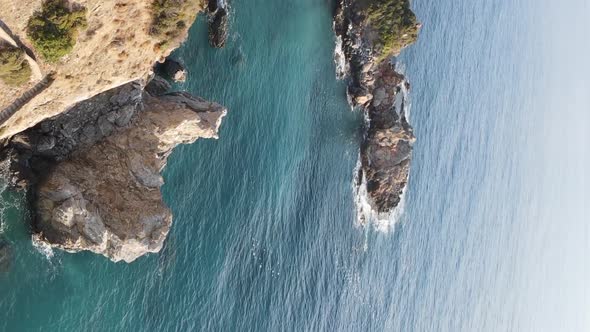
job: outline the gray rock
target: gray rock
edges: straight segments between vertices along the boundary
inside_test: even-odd
[[[227,1],[208,0],[208,23],[209,41],[211,46],[216,48],[220,48],[224,47],[228,34],[228,14]]]
[[[119,109],[117,119],[115,120],[115,124],[120,127],[124,127],[127,126],[134,115],[135,114],[136,106],[132,105],[127,105]]]
[[[101,136],[108,136],[115,128],[113,124],[115,120],[115,119],[112,115],[112,113],[107,113],[107,114],[100,117],[98,121],[98,126]]]
[[[37,151],[42,152],[50,150],[55,147],[56,140],[55,136],[47,136],[43,135],[45,136],[40,136],[36,146]]]
[[[168,92],[171,88],[171,87],[170,83],[163,78],[157,75],[147,84],[146,88],[146,92],[153,96],[159,96],[163,95]]]

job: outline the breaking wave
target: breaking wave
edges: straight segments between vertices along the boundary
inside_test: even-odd
[[[36,234],[32,234],[32,243],[35,250],[42,254],[49,262],[54,256],[54,252],[51,246],[49,245],[45,242],[40,239],[40,235]]]
[[[342,46],[343,46],[343,41],[341,36],[336,35],[336,45],[334,51],[334,60],[336,67],[336,76],[338,80],[344,79],[348,75],[349,69],[348,63],[346,60]]]
[[[353,182],[353,187],[355,199],[356,215],[355,226],[361,228],[371,227],[375,230],[384,233],[389,233],[394,231],[396,225],[404,213],[405,207],[405,199],[407,186],[403,189],[398,206],[391,213],[378,213],[371,207],[370,198],[367,191],[366,181],[361,174],[361,160],[360,154],[355,169],[355,176]]]

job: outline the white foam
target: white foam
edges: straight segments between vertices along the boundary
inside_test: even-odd
[[[343,42],[341,36],[336,36],[336,44],[334,52],[334,61],[336,65],[336,76],[338,80],[344,79],[348,75],[349,69],[348,63],[344,54],[342,46]]]
[[[33,236],[32,234],[32,243],[34,248],[40,253],[49,261],[54,257],[54,253],[52,247],[45,242],[41,240],[39,235],[38,234],[34,234]]]
[[[353,189],[355,193],[356,217],[355,226],[361,228],[371,227],[378,232],[387,233],[393,232],[395,230],[395,226],[401,218],[404,212],[406,187],[403,191],[400,197],[400,201],[396,208],[391,213],[379,213],[371,208],[370,198],[367,192],[367,188],[365,179],[359,179],[359,172],[361,165],[360,156],[359,156],[355,170],[355,176],[353,184]]]
[[[410,116],[411,104],[410,94],[406,86],[406,84],[407,80],[404,80],[401,85],[400,83],[401,89],[401,91],[404,108],[400,110],[400,116],[403,111],[403,114],[408,122],[409,124],[410,120]]]

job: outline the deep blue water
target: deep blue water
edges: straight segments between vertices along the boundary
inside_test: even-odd
[[[424,26],[418,43],[407,49],[400,58],[412,83],[411,119],[417,139],[404,212],[393,231],[385,233],[371,227],[356,227],[353,182],[363,119],[346,104],[345,84],[336,80],[332,56],[334,45],[329,0],[234,0],[230,37],[225,49],[215,51],[207,45],[207,28],[202,16],[192,28],[189,39],[176,54],[188,65],[190,76],[182,89],[225,105],[229,110],[217,140],[202,140],[175,150],[165,171],[164,197],[176,217],[163,251],[139,259],[132,264],[114,263],[90,253],[70,254],[56,251],[49,258],[31,244],[18,198],[5,191],[1,234],[12,243],[16,255],[11,272],[0,275],[0,331],[382,331],[496,331],[533,329],[535,316],[525,310],[531,293],[527,291],[527,240],[534,214],[518,207],[542,204],[537,196],[530,194],[526,163],[539,121],[529,115],[530,101],[522,92],[544,88],[535,80],[540,59],[535,56],[523,2],[507,3],[479,0],[415,0],[412,4]]]

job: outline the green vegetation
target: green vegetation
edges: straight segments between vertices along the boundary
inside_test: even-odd
[[[54,62],[63,56],[71,52],[75,44],[79,29],[85,28],[87,24],[86,15],[86,9],[82,7],[74,5],[65,0],[46,0],[43,4],[41,10],[34,13],[27,23],[27,33],[35,48],[47,61]]]
[[[382,60],[391,55],[399,53],[405,47],[415,42],[417,38],[419,30],[419,24],[414,13],[411,11],[409,0],[373,0],[365,4],[368,22],[377,33],[378,37],[378,60]]]
[[[0,79],[6,84],[12,86],[19,86],[29,81],[31,76],[31,69],[28,62],[25,58],[24,53],[21,49],[7,43],[2,43],[0,46]]]
[[[152,15],[152,23],[149,32],[152,36],[156,36],[162,38],[162,45],[172,39],[179,37],[186,28],[194,19],[197,13],[200,9],[201,0],[154,0],[151,5]]]

